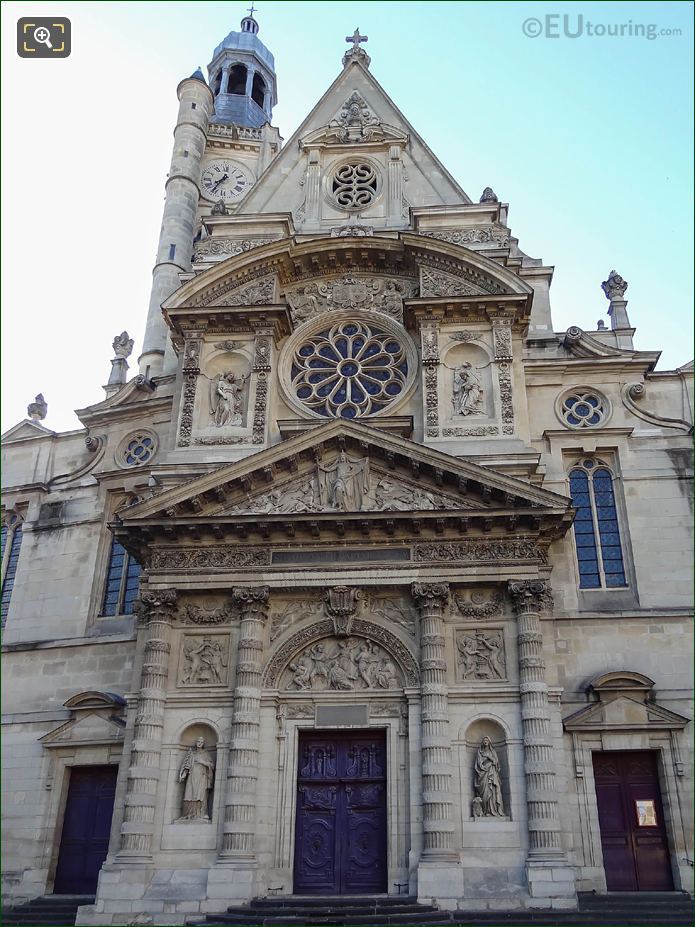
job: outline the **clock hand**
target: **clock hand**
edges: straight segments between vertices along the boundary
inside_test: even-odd
[[[228,174],[224,174],[224,176],[217,181],[214,185],[212,189],[212,192],[216,192],[218,188],[222,183],[228,179]]]

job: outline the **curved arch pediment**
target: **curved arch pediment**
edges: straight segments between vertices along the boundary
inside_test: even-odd
[[[360,675],[359,658],[354,645],[351,652],[345,654],[348,678],[354,674],[355,689],[379,688],[384,689],[418,685],[419,673],[417,662],[408,647],[392,632],[370,621],[354,619],[348,637],[336,638],[333,620],[325,619],[300,630],[295,633],[277,649],[268,662],[263,677],[263,688],[280,688],[289,669],[299,681],[287,686],[295,691],[315,689],[313,681],[317,673],[320,678],[318,689],[347,690],[354,686],[330,681],[331,664],[335,661],[338,665],[338,671],[333,678],[341,681],[345,678],[346,666],[340,666],[339,652],[340,643],[344,643],[346,649],[350,649],[350,641],[367,641],[375,648],[371,656],[365,654],[364,663],[365,667],[372,663],[371,671],[384,674],[382,679],[372,678],[372,686]],[[394,673],[387,665],[388,658],[392,658],[396,665]],[[324,641],[336,641],[336,648],[329,649]],[[292,670],[293,666],[305,670],[303,676],[297,676],[297,670]],[[323,648],[321,652],[313,650],[317,645]],[[298,662],[304,655],[305,659],[301,666]],[[321,685],[321,677],[326,679],[325,685]],[[310,661],[316,664],[312,669]]]
[[[278,304],[284,302],[288,292],[298,285],[309,283],[313,279],[337,275],[387,277],[412,282],[412,287],[400,286],[404,298],[414,297],[521,296],[531,299],[532,289],[513,272],[480,253],[469,250],[464,246],[408,232],[355,238],[320,238],[299,241],[295,238],[283,238],[240,253],[223,260],[189,280],[164,303],[165,310],[219,306]]]

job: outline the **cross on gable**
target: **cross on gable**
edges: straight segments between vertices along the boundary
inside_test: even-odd
[[[353,50],[358,50],[361,43],[368,41],[368,36],[362,36],[359,31],[358,27],[353,34],[353,35],[349,37],[345,37],[345,42],[353,44]]]

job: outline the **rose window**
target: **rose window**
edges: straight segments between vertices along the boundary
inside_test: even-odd
[[[375,325],[354,321],[343,321],[330,328],[309,336],[300,342],[294,353],[291,371],[292,392],[303,405],[322,416],[352,419],[378,413],[404,392],[408,376],[408,362],[405,349],[398,337]]]
[[[338,206],[347,209],[359,209],[369,206],[377,196],[378,180],[376,170],[370,164],[363,162],[353,162],[339,166],[333,175],[332,186],[333,197]]]
[[[154,455],[157,449],[157,440],[154,434],[146,432],[142,432],[128,436],[121,445],[120,456],[122,465],[130,467],[140,466],[149,462]]]
[[[561,404],[561,415],[566,424],[575,428],[585,428],[599,426],[606,417],[608,409],[606,401],[595,392],[583,391],[573,391],[564,397]]]

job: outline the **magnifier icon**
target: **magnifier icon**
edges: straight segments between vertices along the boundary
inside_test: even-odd
[[[45,27],[39,27],[34,30],[33,37],[37,43],[46,45],[50,50],[54,49],[50,40],[50,31]]]

